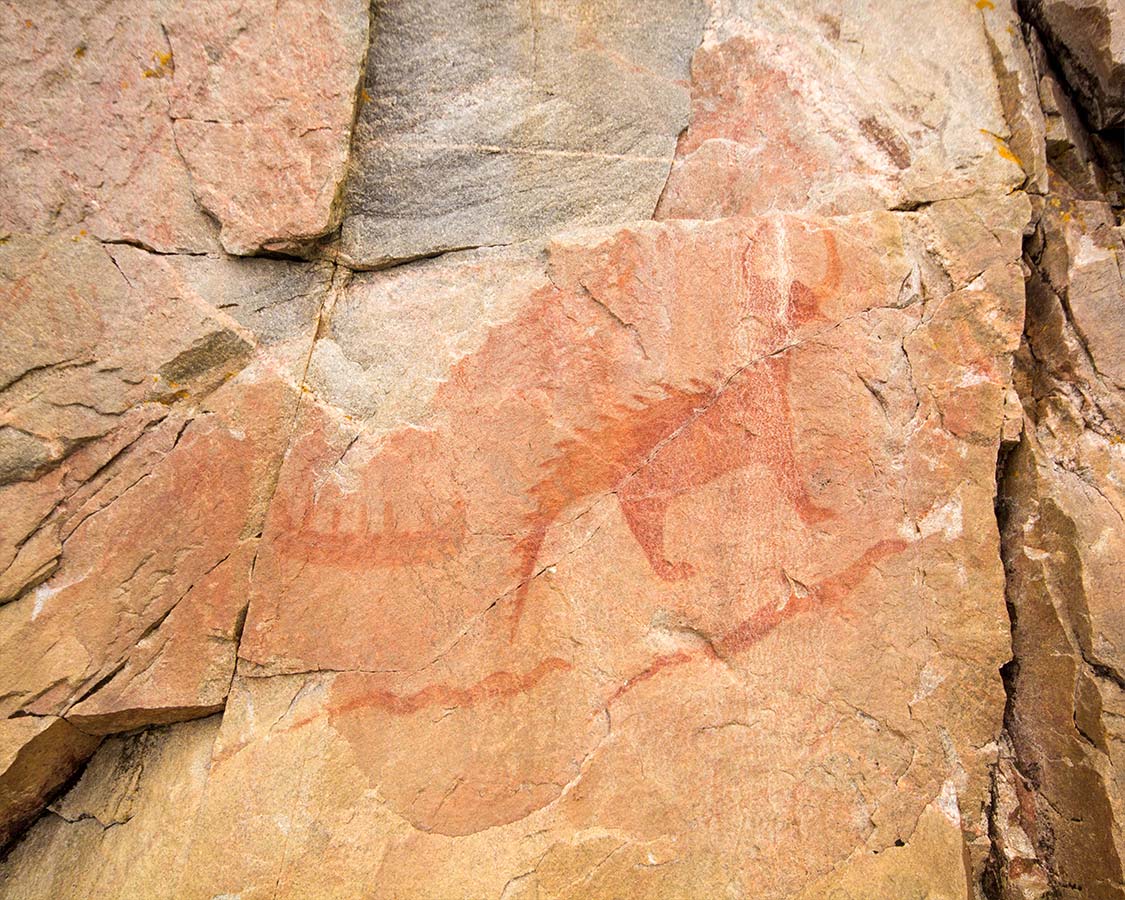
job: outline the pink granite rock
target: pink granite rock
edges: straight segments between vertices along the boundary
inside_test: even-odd
[[[13,232],[41,234],[80,229],[105,240],[135,242],[164,251],[204,251],[217,247],[212,224],[195,203],[188,174],[177,149],[169,109],[173,63],[158,4],[84,2],[8,5],[0,12],[0,164],[6,175],[0,182],[0,235]]]
[[[330,0],[322,3],[209,0],[182,5],[166,22],[173,62],[170,110],[178,146],[187,165],[198,201],[220,222],[223,247],[230,253],[247,254],[261,249],[290,250],[335,228],[339,217],[337,195],[342,187],[368,37],[368,13],[362,0]]]

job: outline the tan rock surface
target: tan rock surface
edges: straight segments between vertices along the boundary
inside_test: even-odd
[[[0,840],[7,844],[39,814],[45,797],[57,792],[76,769],[97,747],[99,739],[81,732],[64,720],[56,717],[6,718],[0,731],[2,746],[0,761],[0,800],[4,815],[0,822]]]
[[[861,856],[797,895],[797,900],[900,900],[907,897],[924,897],[930,900],[958,900],[975,897],[972,872],[966,865],[967,856],[962,839],[961,824],[955,810],[940,798],[923,811],[908,845],[888,848],[880,854]]]
[[[0,898],[235,898],[811,900],[1051,900],[1122,897],[1125,497],[1123,155],[1113,143],[1115,41],[1080,16],[1099,2],[764,0],[439,3],[434,0],[104,3],[0,12],[0,163],[0,471]]]
[[[206,784],[212,748],[219,724],[217,716],[201,720],[107,739],[67,797],[55,803],[8,859],[0,875],[0,894],[13,900],[36,900],[47,897],[63,900],[110,896],[119,900],[172,900],[178,896],[174,866],[182,857],[191,836],[191,824]]]
[[[50,572],[58,556],[61,520],[67,517],[57,504],[70,497],[77,513],[95,486],[86,484],[92,476],[112,474],[106,467],[120,457],[121,451],[139,441],[143,447],[185,424],[169,414],[174,401],[207,394],[248,361],[253,339],[232,320],[190,293],[136,290],[110,251],[93,240],[15,238],[0,246],[4,319],[1,447],[5,466],[0,480],[11,514],[6,518],[0,559],[15,566],[5,573],[2,600],[9,600]],[[115,252],[146,260],[150,255],[126,248]],[[127,485],[115,477],[107,492],[112,496]]]

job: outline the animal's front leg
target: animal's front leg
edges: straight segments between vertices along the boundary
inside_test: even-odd
[[[803,475],[797,463],[793,440],[793,422],[786,391],[789,380],[790,359],[786,353],[768,360],[763,376],[751,382],[756,389],[752,406],[769,425],[766,431],[769,436],[760,449],[773,472],[784,496],[792,503],[805,525],[814,525],[834,517],[834,512],[813,502],[804,483]]]
[[[618,495],[622,511],[631,530],[646,556],[653,570],[660,578],[670,581],[682,580],[695,574],[695,568],[687,561],[671,562],[665,557],[664,532],[666,513],[670,498],[666,495],[640,496],[632,494],[627,486],[621,489]]]

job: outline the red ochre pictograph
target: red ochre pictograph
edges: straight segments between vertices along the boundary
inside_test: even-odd
[[[701,647],[657,656],[646,668],[611,689],[603,702],[608,707],[635,687],[669,669],[707,657],[722,658],[745,651],[762,640],[783,622],[795,615],[820,607],[840,607],[850,592],[883,560],[903,551],[908,545],[904,540],[885,540],[877,543],[842,571],[804,591],[791,593],[783,604],[767,604],[722,634],[714,641]],[[383,689],[363,690],[329,703],[327,709],[297,720],[282,730],[289,732],[306,726],[327,714],[331,721],[357,711],[380,710],[392,716],[408,716],[429,708],[453,707],[470,708],[489,702],[501,702],[528,692],[551,675],[572,670],[572,663],[557,657],[548,657],[523,674],[499,670],[467,686],[435,683],[413,692],[400,694]]]
[[[543,289],[518,318],[493,330],[479,351],[457,364],[435,397],[434,406],[449,411],[444,430],[407,429],[387,437],[374,457],[359,470],[360,485],[376,485],[378,515],[370,511],[368,494],[349,497],[329,486],[281,509],[280,549],[313,562],[344,567],[420,566],[455,556],[469,530],[466,501],[424,482],[472,449],[461,446],[473,432],[457,424],[486,414],[473,407],[474,385],[513,380],[518,398],[548,396],[513,408],[546,420],[553,409],[568,403],[593,408],[584,425],[572,427],[538,466],[539,478],[524,489],[530,511],[523,516],[523,532],[513,536],[508,639],[515,641],[547,533],[583,500],[615,494],[627,525],[655,575],[666,582],[688,579],[696,572],[690,560],[668,559],[664,537],[666,513],[673,499],[750,464],[764,465],[775,479],[779,500],[790,505],[798,519],[810,527],[833,516],[810,498],[793,445],[793,422],[788,400],[793,334],[797,328],[822,319],[821,306],[841,289],[841,262],[835,235],[823,229],[822,276],[813,287],[795,278],[785,286],[754,271],[754,249],[773,239],[775,225],[766,219],[742,249],[738,303],[773,328],[772,349],[726,374],[711,372],[678,384],[659,382],[622,398],[616,346],[580,323],[566,322],[567,304],[590,303],[553,287]],[[551,656],[526,672],[496,671],[467,686],[437,683],[408,694],[379,689],[348,699],[329,710],[335,716],[360,708],[378,708],[398,717],[435,705],[471,706],[524,693],[546,678],[571,667],[567,661]],[[821,607],[838,606],[881,560],[905,549],[905,541],[879,541],[844,570],[780,604],[768,604],[712,641],[705,652],[726,656],[747,650],[792,616]],[[687,650],[655,658],[647,668],[612,689],[607,703],[663,670],[696,659],[703,650]],[[631,278],[627,250],[612,253],[609,285],[620,290]],[[497,442],[479,453],[527,453],[526,446]],[[541,421],[529,424],[528,433],[551,434]],[[402,503],[413,525],[402,526]],[[521,469],[504,458],[496,464]]]

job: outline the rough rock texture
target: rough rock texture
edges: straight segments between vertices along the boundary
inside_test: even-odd
[[[460,886],[481,834],[500,827],[518,851],[509,865],[532,866],[536,854],[587,840],[591,829],[612,829],[622,845],[603,877],[623,879],[643,846],[675,842],[675,863],[640,880],[634,890],[732,890],[781,897],[865,844],[877,850],[909,835],[922,808],[944,792],[955,813],[959,796],[979,826],[987,792],[987,765],[1003,696],[997,670],[1008,654],[997,547],[974,534],[971,523],[990,520],[1006,361],[1019,332],[1019,226],[1002,221],[978,234],[1002,249],[991,286],[934,292],[925,309],[900,219],[886,213],[837,219],[787,217],[646,225],[556,239],[545,259],[515,260],[506,252],[447,259],[417,269],[354,278],[337,301],[326,337],[336,361],[303,411],[265,528],[243,641],[239,697],[252,708],[289,703],[280,720],[260,715],[227,729],[203,816],[223,820],[235,784],[251,784],[264,818],[277,798],[316,787],[334,771],[287,771],[274,762],[339,733],[351,779],[331,793],[333,815],[352,810],[358,830],[391,813],[418,833],[397,851],[396,866],[412,872],[437,855],[451,864],[415,895],[500,894],[509,866]],[[453,309],[451,357],[434,392],[410,385],[407,403],[379,364],[364,375],[387,399],[365,410],[334,389],[367,361],[426,353],[406,324],[419,304]],[[205,848],[190,867],[203,895],[237,887]],[[496,323],[467,348],[460,311],[476,296]],[[315,874],[312,858],[285,866],[294,894]],[[941,587],[963,579],[978,589],[950,606]],[[736,757],[755,763],[692,794]],[[265,857],[253,883],[273,881],[280,859]],[[693,834],[688,823],[707,809],[718,827]],[[304,829],[329,812],[317,805],[294,816]],[[935,218],[907,224],[950,240]],[[858,678],[877,654],[887,678]],[[829,736],[847,740],[855,761],[840,758]],[[771,809],[753,809],[744,798],[769,792]],[[494,282],[525,287],[514,297],[497,292]],[[998,204],[1018,222],[1026,204]],[[646,768],[661,770],[661,787],[639,775]],[[454,295],[437,306],[437,279]],[[411,748],[432,747],[424,769]],[[951,717],[967,694],[978,699]]]
[[[372,267],[460,248],[499,244],[543,236],[567,226],[603,224],[650,217],[666,178],[676,138],[689,121],[688,61],[700,38],[707,11],[700,0],[599,0],[590,2],[391,0],[377,4],[354,151],[355,169],[347,190],[342,252],[355,264]]]
[[[990,59],[990,36],[971,4],[846,3],[808,4],[795,15],[791,4],[730,0],[730,10],[713,17],[705,39],[692,58],[692,118],[678,144],[675,163],[657,211],[658,218],[710,218],[761,213],[776,209],[844,213],[873,208],[911,209],[930,202],[997,190],[999,184],[1018,184],[1023,176],[1006,142],[1010,135]]]
[[[4,4],[0,11],[0,101],[3,139],[0,143],[0,163],[6,176],[0,182],[0,232],[47,234],[82,229],[104,240],[136,242],[162,251],[207,250],[216,246],[213,224],[193,200],[190,178],[176,147],[169,109],[169,88],[173,73],[171,54],[155,3],[111,2]]]
[[[337,218],[336,196],[342,184],[368,32],[368,15],[362,0],[319,2],[145,2],[81,0],[75,3],[5,4],[0,13],[0,104],[3,108],[0,162],[7,174],[0,188],[0,232],[55,233],[77,226],[104,240],[137,243],[163,252],[216,250],[215,218],[222,227],[221,242],[230,253],[248,253],[263,247],[283,250],[332,230]]]
[[[1124,897],[1125,731],[1125,310],[1119,8],[1114,2],[671,0],[447,3],[440,0],[82,3],[0,11],[0,164],[0,564],[0,898],[668,898],[1013,900]]]
[[[27,872],[24,878],[0,883],[6,898],[86,897],[147,898],[162,900],[178,897],[168,871],[182,858],[191,837],[190,825],[206,785],[214,740],[219,728],[218,716],[108,739],[72,789],[48,809],[30,836],[12,851],[8,863],[9,869]],[[73,865],[80,858],[84,865]]]
[[[1042,52],[1038,52],[1051,167],[1048,192],[1038,203],[1037,230],[1027,243],[1027,327],[1017,366],[1026,422],[1023,436],[1004,463],[1002,516],[1009,600],[1013,613],[1013,660],[1008,672],[1010,700],[1006,722],[1011,748],[1003,774],[1013,799],[1001,837],[1018,848],[997,857],[999,879],[1010,897],[1038,897],[1044,874],[1058,897],[1124,897],[1122,807],[1123,801],[1122,717],[1125,710],[1125,609],[1122,605],[1125,497],[1125,284],[1122,277],[1125,254],[1119,212],[1105,198],[1120,197],[1120,186],[1107,183],[1105,171],[1118,161],[1096,158],[1092,143]],[[1033,889],[1024,888],[1028,870],[1034,872]]]
[[[244,254],[260,249],[291,250],[334,229],[339,213],[337,196],[343,182],[356,100],[368,39],[368,15],[364,0],[281,1],[195,0],[172,12],[164,24],[173,66],[169,103],[175,137],[201,205],[222,224],[221,241],[227,252]]]
[[[1076,3],[1065,0],[1019,0],[1023,14],[1037,26],[1054,51],[1060,69],[1097,130],[1125,123],[1125,7],[1117,0],[1082,0]]]

